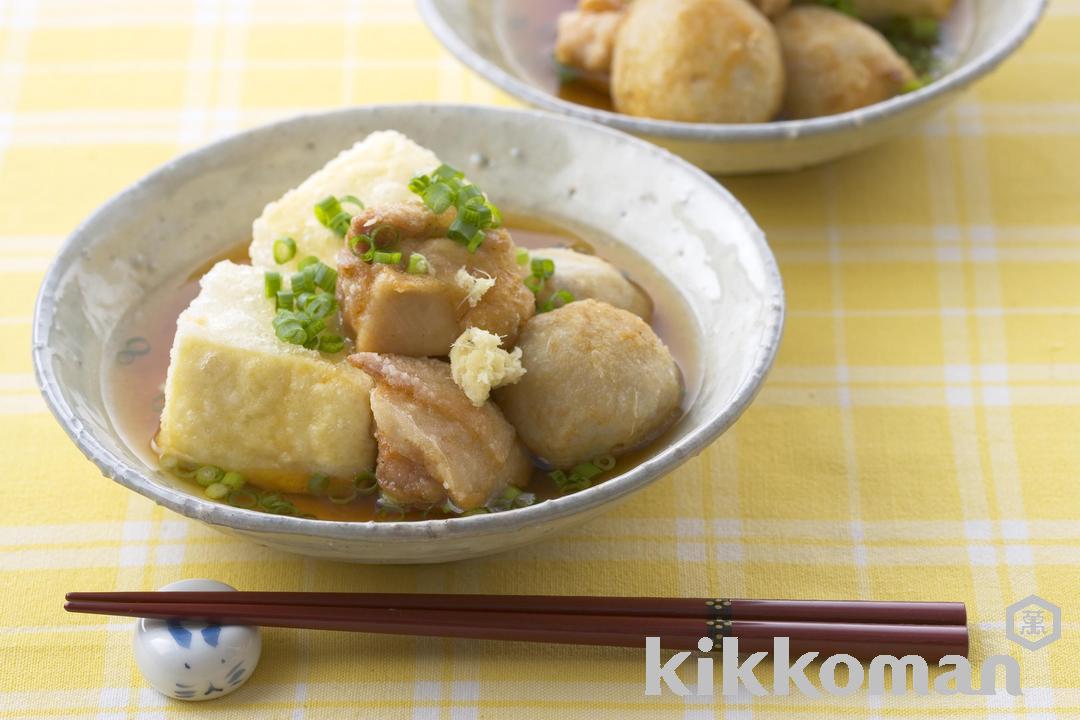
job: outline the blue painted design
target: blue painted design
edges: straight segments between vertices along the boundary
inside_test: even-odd
[[[203,629],[201,633],[206,643],[212,647],[216,647],[218,644],[221,627],[222,626],[214,624],[216,625],[210,625]]]
[[[183,648],[190,648],[191,644],[192,634],[176,620],[169,620],[167,624],[168,631],[173,638],[177,645]]]

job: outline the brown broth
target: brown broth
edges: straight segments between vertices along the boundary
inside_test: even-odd
[[[198,279],[222,258],[247,263],[247,242],[226,253],[204,263],[174,285],[161,288],[127,319],[107,344],[119,360],[129,342],[136,341],[132,347],[143,348],[140,338],[150,345],[147,352],[128,358],[130,362],[113,362],[106,369],[105,385],[110,414],[126,442],[150,464],[157,464],[157,455],[153,449],[153,438],[158,428],[165,381],[177,318],[198,293]],[[654,308],[652,327],[670,348],[682,372],[686,390],[681,408],[686,409],[695,398],[700,382],[699,353],[696,346],[697,333],[692,316],[678,292],[652,266],[632,250],[601,237],[586,237],[560,226],[530,218],[510,217],[507,222],[516,244],[529,249],[562,246],[602,257],[623,270],[652,297]],[[378,517],[374,496],[362,496],[347,504],[336,504],[323,497],[289,494],[283,496],[301,512],[320,519],[344,521],[407,520],[452,517],[438,510],[408,513],[404,516]],[[614,468],[593,481],[598,483],[624,473],[665,447],[669,431],[643,448],[620,457]],[[537,468],[526,490],[536,495],[537,502],[559,496],[559,491],[545,472]],[[202,492],[199,486],[191,482],[191,492]]]

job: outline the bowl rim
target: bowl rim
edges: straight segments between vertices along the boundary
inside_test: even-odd
[[[599,508],[659,480],[708,445],[736,421],[756,395],[775,359],[784,324],[784,292],[778,266],[761,229],[733,195],[708,174],[660,147],[609,128],[589,122],[532,109],[500,108],[469,104],[401,103],[360,106],[298,115],[230,135],[166,162],[103,203],[66,238],[44,277],[35,304],[32,331],[32,357],[36,381],[49,408],[69,437],[104,475],[174,511],[197,520],[242,531],[306,536],[325,539],[420,542],[440,537],[483,536],[546,523]],[[86,426],[66,399],[47,356],[48,339],[56,310],[55,292],[64,275],[78,263],[87,232],[146,185],[164,180],[172,172],[198,158],[215,154],[220,148],[311,121],[336,115],[371,118],[389,110],[415,112],[487,113],[574,125],[574,132],[593,132],[614,137],[693,177],[733,211],[745,231],[748,246],[763,264],[764,325],[752,368],[722,410],[702,422],[674,444],[620,476],[583,491],[522,508],[458,518],[411,521],[344,521],[314,520],[263,513],[225,505],[161,484],[106,448]]]
[[[462,63],[504,91],[538,108],[594,122],[635,134],[678,140],[725,140],[770,141],[831,133],[859,127],[884,120],[891,116],[962,89],[993,70],[1018,48],[1032,32],[1045,12],[1050,0],[1036,0],[1027,13],[1011,26],[1010,31],[984,52],[922,88],[872,105],[838,114],[802,120],[784,120],[761,123],[694,123],[636,117],[582,105],[555,96],[502,69],[475,51],[442,15],[437,8],[437,0],[416,0],[420,15],[436,39]]]

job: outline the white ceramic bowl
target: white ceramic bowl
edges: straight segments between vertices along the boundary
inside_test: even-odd
[[[36,374],[45,399],[72,439],[105,475],[179,513],[281,550],[360,562],[434,562],[482,555],[530,543],[611,507],[614,502],[648,485],[703,449],[733,422],[750,402],[772,362],[782,330],[783,298],[779,273],[762,233],[738,202],[712,178],[658,147],[597,125],[534,111],[443,105],[371,106],[301,117],[243,133],[177,159],[144,178],[102,206],[66,242],[45,278],[35,311],[33,353]],[[102,381],[106,363],[114,361],[110,336],[124,332],[123,318],[154,289],[249,237],[251,224],[262,208],[359,138],[379,129],[398,129],[468,173],[504,210],[553,220],[572,227],[598,229],[646,256],[664,259],[658,271],[677,286],[691,316],[687,319],[701,346],[693,404],[672,432],[670,445],[627,473],[582,492],[503,513],[417,522],[331,522],[264,514],[212,502],[162,471],[124,441],[110,412]]]
[[[954,100],[963,89],[995,68],[1019,47],[1036,25],[1048,0],[958,0],[943,28],[947,48],[946,74],[929,86],[875,105],[829,117],[755,124],[697,124],[636,118],[563,100],[544,87],[534,57],[522,57],[522,13],[540,16],[534,31],[547,39],[537,45],[550,49],[554,46],[555,19],[560,11],[576,6],[576,0],[556,0],[542,3],[517,0],[418,0],[420,11],[433,33],[459,60],[503,90],[536,107],[614,127],[659,144],[711,173],[730,174],[799,169],[849,154],[895,136]],[[546,54],[539,62],[552,62]]]

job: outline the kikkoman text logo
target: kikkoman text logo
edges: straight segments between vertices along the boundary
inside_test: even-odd
[[[773,688],[767,691],[755,673],[755,669],[770,653],[758,651],[739,661],[738,638],[726,637],[722,639],[721,675],[722,679],[721,695],[733,696],[743,692],[756,696],[790,694],[793,686],[800,693],[809,697],[820,697],[824,694],[851,695],[866,687],[871,695],[884,695],[886,674],[891,678],[891,694],[900,695],[910,692],[926,696],[932,691],[944,695],[996,695],[998,668],[1004,669],[1004,691],[1011,695],[1022,695],[1019,664],[1014,658],[1002,655],[991,656],[982,663],[979,687],[971,685],[971,664],[964,656],[948,655],[939,660],[937,667],[945,670],[930,683],[928,663],[922,657],[911,655],[900,657],[883,655],[873,658],[867,667],[858,659],[845,653],[825,657],[818,668],[818,680],[821,690],[812,683],[808,674],[810,664],[819,658],[819,652],[804,653],[791,663],[789,637],[774,638],[771,655],[773,660]],[[689,651],[677,652],[665,663],[661,662],[660,637],[646,637],[646,695],[662,695],[664,685],[679,696],[691,695],[690,690],[675,671],[691,656]],[[694,696],[715,696],[714,658],[698,657]],[[714,641],[706,636],[697,645],[703,654],[714,650]],[[847,668],[846,679],[840,685],[837,672],[841,664]],[[909,670],[911,677],[910,690],[908,682]]]
[[[818,652],[808,652],[791,661],[789,637],[774,638],[772,652],[758,651],[740,660],[738,637],[725,637],[721,639],[720,694],[731,697],[743,692],[754,696],[791,694],[793,690],[809,697],[820,697],[824,694],[851,695],[866,688],[870,695],[886,694],[886,677],[890,680],[890,694],[993,695],[999,693],[998,676],[1002,676],[1005,692],[1012,696],[1022,695],[1019,663],[1008,655],[995,655],[984,659],[979,670],[977,685],[972,683],[972,664],[962,655],[946,655],[935,664],[939,671],[931,683],[929,665],[924,658],[914,655],[903,656],[879,655],[867,663],[848,654],[837,654],[822,658]],[[1006,613],[1006,633],[1008,638],[1030,650],[1038,650],[1061,637],[1061,609],[1034,594],[1009,606]],[[676,671],[690,658],[690,651],[677,652],[662,663],[660,637],[646,637],[646,695],[662,695],[665,687],[677,695],[686,696],[692,693]],[[697,657],[693,695],[707,697],[716,695],[716,671],[714,657]],[[762,661],[772,655],[772,688],[767,690],[755,672]],[[702,654],[716,650],[715,640],[704,636],[697,644]],[[817,673],[818,688],[811,680],[811,664],[820,658]],[[847,673],[837,673],[842,664]]]

